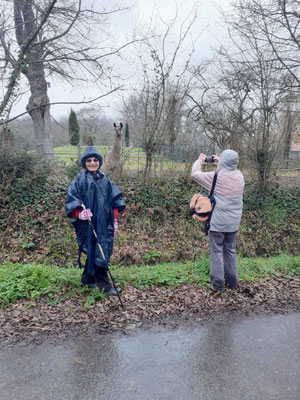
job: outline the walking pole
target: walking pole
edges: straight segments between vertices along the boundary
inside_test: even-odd
[[[116,292],[121,306],[123,310],[125,309],[124,305],[121,299],[119,291],[118,291],[116,286],[115,281],[110,271],[109,266],[104,254],[103,250],[101,246],[96,232],[92,223],[91,219],[89,217],[88,222],[92,230],[97,243],[99,249],[102,257],[107,267],[108,272],[114,288]],[[85,211],[86,209],[86,208],[84,204],[82,202],[82,206]]]

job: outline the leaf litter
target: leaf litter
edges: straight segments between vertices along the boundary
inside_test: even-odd
[[[140,328],[146,328],[156,324],[165,326],[170,325],[177,327],[189,320],[197,323],[201,323],[209,318],[226,314],[231,315],[247,315],[255,313],[271,313],[300,311],[300,278],[271,276],[258,283],[240,281],[237,290],[226,289],[222,295],[209,289],[194,286],[190,284],[184,284],[176,288],[156,287],[140,290],[129,285],[124,288],[122,297],[125,304],[125,310],[121,310],[116,297],[108,297],[103,301],[99,301],[86,308],[79,297],[65,300],[55,305],[50,305],[46,298],[41,298],[33,303],[29,301],[19,301],[9,307],[0,309],[0,341],[5,344],[11,344],[18,343],[24,346],[31,343],[37,344],[43,341],[46,336],[53,338],[67,338],[73,335],[79,335],[89,332],[101,334],[116,332],[130,334]]]

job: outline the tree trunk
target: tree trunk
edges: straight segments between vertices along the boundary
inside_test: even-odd
[[[160,174],[161,176],[164,170],[164,145],[161,146],[160,157]]]
[[[50,107],[49,104],[50,100],[47,94],[47,83],[44,76],[43,66],[40,64],[33,64],[30,67],[30,73],[26,75],[29,81],[31,92],[27,108],[32,119],[35,136],[35,145],[37,153],[48,160],[53,160],[53,141],[51,129]]]
[[[150,151],[151,152],[146,152],[146,163],[144,171],[144,182],[148,182],[151,174],[152,162],[152,152]]]
[[[11,151],[13,145],[14,139],[13,135],[10,129],[7,128],[7,126],[4,126],[0,132],[0,149],[3,153],[7,153]]]
[[[39,105],[39,107],[29,113],[32,119],[35,136],[35,145],[37,153],[42,156],[48,160],[53,160],[53,142],[51,129],[50,110],[50,105],[41,105],[45,102],[49,102],[48,96],[38,97],[33,94],[30,98],[26,109],[30,109]]]
[[[293,127],[292,120],[292,116],[290,108],[290,103],[288,103],[288,107],[285,124],[284,127],[285,131],[284,142],[284,153],[285,167],[288,168],[289,162],[289,158],[291,142],[292,133]]]
[[[268,187],[270,180],[271,166],[269,149],[263,148],[258,150],[257,155],[257,160],[258,182],[258,186],[261,192],[263,193]]]
[[[36,41],[32,41],[31,46],[26,55],[21,71],[26,77],[29,83],[31,95],[28,102],[27,109],[32,119],[35,136],[35,145],[37,153],[48,160],[53,160],[53,140],[51,132],[51,125],[49,99],[47,92],[47,82],[45,78],[44,53],[44,48],[42,44],[38,44]],[[33,7],[33,1],[19,1],[15,0],[14,5],[14,12],[16,36],[19,47],[23,46],[25,38],[33,35],[37,28],[37,22]]]

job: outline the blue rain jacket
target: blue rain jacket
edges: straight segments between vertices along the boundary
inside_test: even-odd
[[[69,218],[73,209],[80,207],[84,204],[86,208],[90,209],[93,215],[91,219],[106,259],[106,261],[103,259],[92,230],[87,221],[83,221],[78,219],[73,219],[72,223],[76,231],[77,239],[79,250],[87,254],[88,264],[88,271],[90,275],[95,275],[95,264],[108,270],[108,265],[113,248],[114,232],[114,220],[113,209],[116,208],[120,212],[125,209],[125,204],[122,198],[122,193],[116,185],[104,174],[100,170],[102,163],[102,157],[95,147],[88,146],[83,155],[81,160],[84,171],[78,174],[70,185],[66,201],[66,213]],[[99,159],[99,169],[96,174],[90,173],[85,166],[85,160],[90,157],[95,157]]]

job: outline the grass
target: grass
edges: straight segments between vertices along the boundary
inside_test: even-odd
[[[68,163],[69,163],[73,160],[76,160],[77,156],[77,146],[73,146],[69,145],[69,146],[54,147],[54,155],[56,160],[58,161],[62,161]],[[111,147],[109,146],[95,146],[100,153],[100,154],[104,155],[108,153],[111,149]],[[84,151],[86,147],[87,146],[81,146],[81,153],[82,155]]]
[[[47,297],[49,303],[54,305],[59,302],[75,296],[81,296],[88,290],[80,287],[80,277],[81,273],[79,269],[71,268],[60,268],[56,266],[47,266],[31,264],[22,264],[7,262],[0,269],[0,305],[4,307],[23,299],[30,300],[33,305],[35,300],[43,296]],[[88,296],[84,300],[86,306],[91,305],[95,301],[105,297],[102,293],[95,289],[88,292]]]
[[[131,149],[127,148],[122,148],[122,155],[124,162],[124,169],[132,171],[133,170],[142,170],[145,166],[146,157],[145,152],[140,148],[136,147]],[[77,147],[69,145],[69,146],[54,147],[54,155],[56,160],[68,164],[77,159]],[[171,169],[180,170],[184,170],[184,163],[180,162],[171,161],[164,157],[163,162],[163,166],[165,170]],[[102,156],[104,156],[112,150],[112,146],[95,146]],[[81,153],[82,155],[86,147],[87,146],[81,146]],[[161,168],[160,167],[159,161],[157,161],[157,169]]]
[[[183,283],[189,283],[201,286],[206,286],[209,278],[209,262],[207,258],[203,257],[196,262],[176,263],[168,263],[153,265],[136,266],[126,267],[112,267],[112,270],[116,278],[119,282],[129,283],[138,289],[147,288],[151,286],[164,286],[175,287]]]
[[[0,267],[0,302],[2,307],[8,306],[20,300],[31,300],[32,304],[42,296],[46,297],[48,302],[54,305],[68,298],[79,297],[86,308],[92,305],[95,301],[104,299],[104,295],[96,289],[90,290],[80,288],[80,279],[81,271],[76,268],[62,268],[55,266],[47,266],[31,264],[21,264],[9,262]],[[157,286],[175,287],[181,284],[186,283],[209,288],[209,259],[202,256],[197,262],[159,264],[152,266],[145,265],[140,267],[134,266],[128,267],[112,266],[111,271],[120,285],[124,287],[127,283],[139,289]],[[247,281],[258,281],[267,276],[278,274],[300,276],[300,256],[293,256],[284,254],[277,257],[263,258],[238,258],[240,280]]]
[[[279,273],[285,276],[300,276],[300,256],[295,256],[284,254],[282,254],[276,257],[262,258],[238,258],[238,264],[239,278],[245,281],[251,282],[252,281],[258,281],[266,276],[275,275]]]

